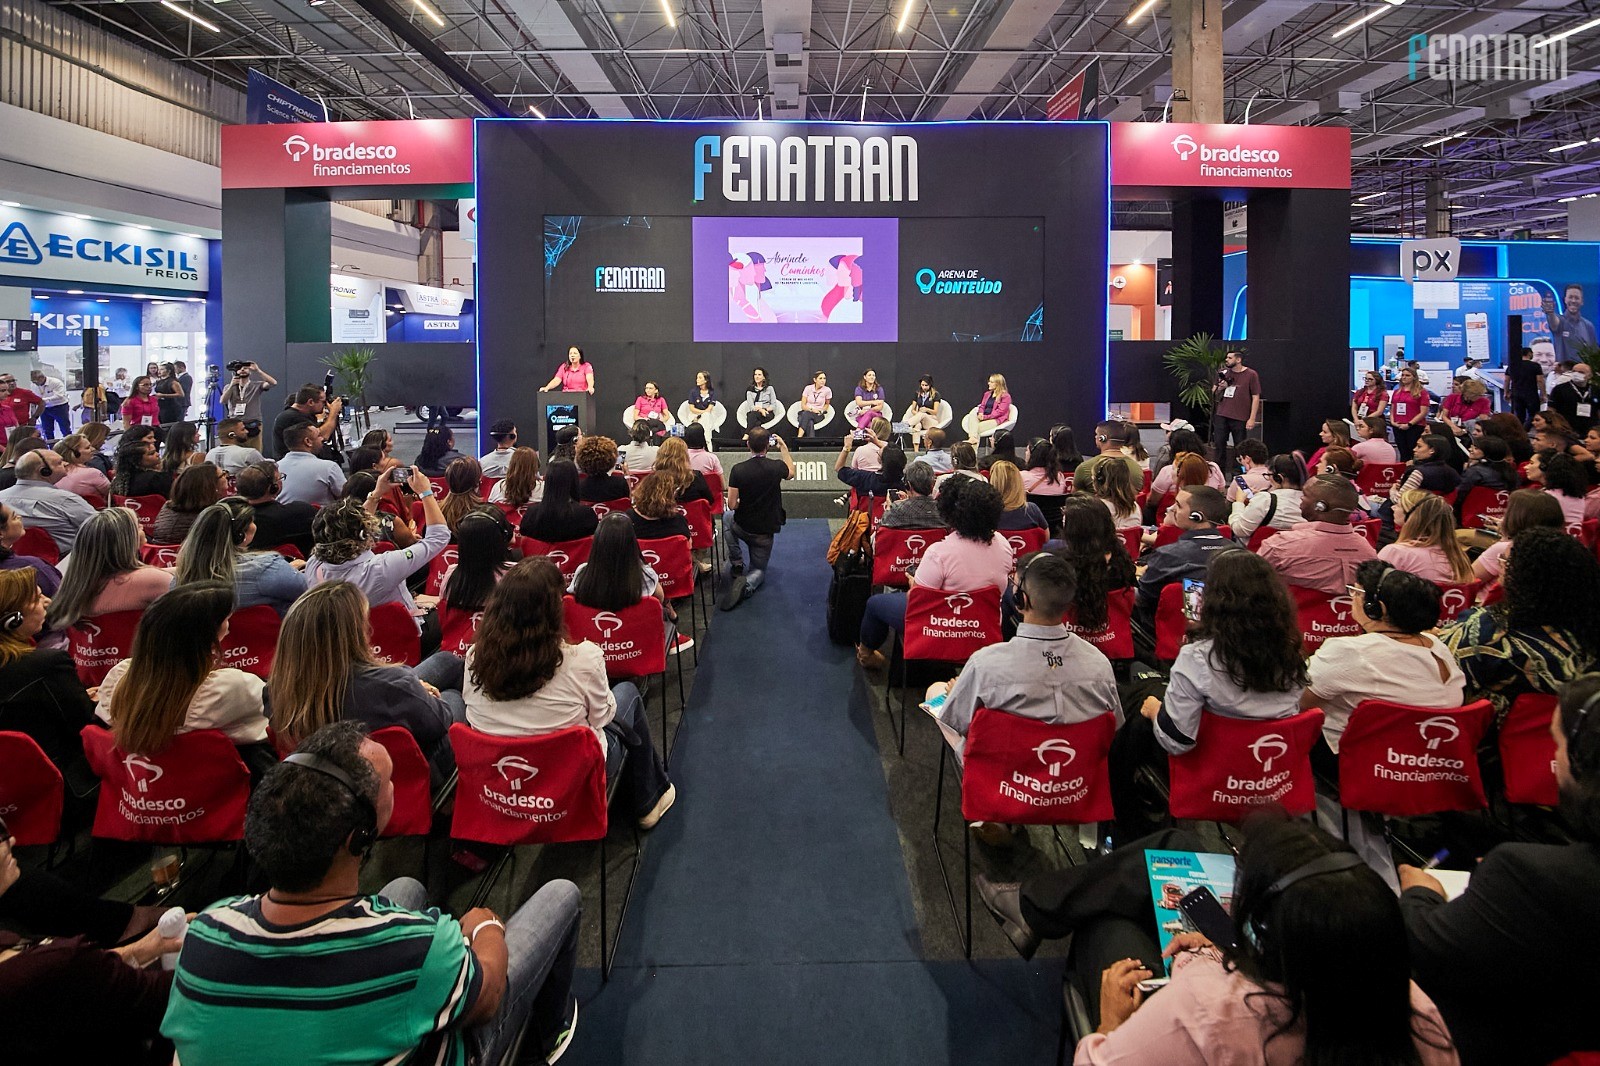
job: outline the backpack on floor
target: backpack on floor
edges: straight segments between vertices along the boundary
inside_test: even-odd
[[[854,646],[859,641],[861,624],[872,588],[872,574],[873,560],[869,541],[864,540],[858,548],[839,555],[834,563],[827,599],[827,626],[830,639],[838,645]]]

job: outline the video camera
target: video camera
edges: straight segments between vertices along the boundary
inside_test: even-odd
[[[226,368],[228,372],[236,374],[241,370],[251,365],[248,361],[236,360],[227,363]]]

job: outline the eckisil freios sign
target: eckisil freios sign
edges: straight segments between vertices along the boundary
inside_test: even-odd
[[[694,202],[707,200],[707,178],[728,202],[838,202],[842,203],[913,202],[918,200],[918,143],[909,135],[859,137],[815,134],[806,136],[710,135],[699,137],[693,145]]]
[[[207,291],[208,287],[208,250],[203,238],[23,208],[0,208],[0,272],[8,276],[56,281],[122,285],[147,290]]]

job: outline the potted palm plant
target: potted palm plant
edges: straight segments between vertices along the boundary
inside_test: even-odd
[[[366,392],[371,380],[371,367],[377,355],[377,348],[370,346],[359,346],[341,350],[321,360],[322,364],[332,370],[336,377],[338,391],[352,400],[352,423],[355,434],[362,435],[370,428]]]
[[[1194,421],[1209,433],[1215,400],[1212,387],[1223,365],[1228,350],[1242,351],[1239,347],[1218,345],[1211,334],[1203,332],[1189,337],[1167,351],[1163,357],[1164,365],[1178,384],[1177,400],[1195,415]]]

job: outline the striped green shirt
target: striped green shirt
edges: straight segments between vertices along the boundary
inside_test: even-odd
[[[482,973],[456,920],[433,909],[416,913],[375,896],[359,898],[313,921],[293,926],[274,925],[261,916],[261,897],[238,897],[216,903],[189,924],[161,1032],[174,1043],[183,1066],[312,1066],[316,1064],[361,1064],[462,1066],[467,1060],[463,1034],[455,1024],[470,1008],[480,991]]]

